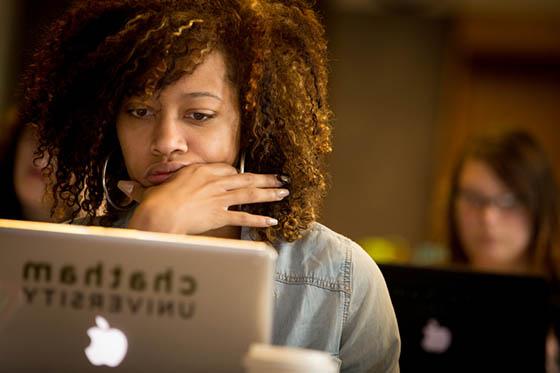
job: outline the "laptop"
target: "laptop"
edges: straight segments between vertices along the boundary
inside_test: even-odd
[[[0,372],[242,372],[242,359],[252,342],[269,343],[271,338],[273,299],[273,277],[276,253],[269,245],[259,242],[161,234],[131,230],[0,220]]]
[[[483,273],[457,268],[439,268],[419,267],[391,264],[379,264],[385,278],[397,317],[402,343],[400,364],[402,372],[543,372],[545,368],[545,342],[548,329],[548,285],[546,280],[540,277]]]

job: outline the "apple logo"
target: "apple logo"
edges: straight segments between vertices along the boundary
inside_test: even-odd
[[[450,330],[446,327],[439,324],[438,320],[431,318],[433,319],[429,319],[426,325],[423,329],[424,337],[421,342],[421,346],[426,352],[433,353],[442,353],[446,351],[449,347],[451,343],[452,339],[452,335]]]
[[[95,366],[104,365],[111,367],[116,367],[121,363],[125,356],[127,351],[128,345],[127,339],[123,332],[114,328],[110,328],[109,324],[106,319],[100,316],[96,316],[95,318],[97,326],[89,328],[87,333],[91,340],[90,345],[85,349],[85,353],[89,361]]]

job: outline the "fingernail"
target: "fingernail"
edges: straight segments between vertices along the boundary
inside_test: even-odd
[[[280,189],[277,193],[278,197],[281,199],[285,198],[287,196],[290,194],[289,190],[285,189]]]
[[[134,186],[133,182],[120,180],[117,184],[117,187],[124,193],[129,196],[131,195],[134,188]]]
[[[290,178],[288,176],[284,175],[276,175],[277,180],[281,182],[284,185],[286,185],[290,183]]]
[[[273,218],[267,218],[266,221],[269,226],[273,226],[278,224],[278,220]]]

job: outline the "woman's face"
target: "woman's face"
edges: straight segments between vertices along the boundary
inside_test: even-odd
[[[459,193],[456,201],[455,214],[459,236],[471,264],[476,268],[494,270],[513,270],[526,269],[528,262],[528,248],[532,232],[531,221],[528,210],[519,202],[509,188],[503,183],[486,163],[475,159],[465,161],[459,180]]]
[[[239,150],[240,117],[237,93],[232,83],[228,79],[225,61],[221,52],[213,52],[189,75],[185,75],[151,98],[131,97],[124,101],[117,119],[117,133],[129,175],[134,180],[147,187],[162,183],[181,167],[197,163],[226,163],[232,165],[236,162]]]
[[[50,208],[43,198],[46,190],[47,179],[42,174],[41,169],[46,166],[46,158],[38,159],[34,161],[35,156],[34,153],[37,148],[37,143],[36,132],[33,127],[28,127],[23,130],[18,142],[15,155],[14,174],[14,187],[15,191],[23,210],[24,218],[31,220],[47,220],[50,215]]]

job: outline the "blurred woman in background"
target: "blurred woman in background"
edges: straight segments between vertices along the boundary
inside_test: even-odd
[[[45,158],[37,158],[35,154],[37,147],[37,135],[36,128],[32,125],[18,125],[16,119],[17,111],[13,108],[0,123],[0,192],[2,196],[2,202],[0,206],[0,218],[25,220],[44,221],[51,220],[50,213],[52,203],[46,195],[47,179],[43,175],[41,170],[47,163]]]
[[[467,263],[476,269],[506,272],[538,272],[553,276],[557,274],[558,225],[559,219],[557,194],[558,190],[551,165],[544,151],[531,135],[524,131],[510,131],[499,135],[475,138],[466,148],[452,174],[450,199],[448,204],[449,244],[454,262]]]
[[[544,151],[535,139],[527,132],[518,130],[506,132],[496,135],[475,138],[466,148],[452,173],[450,198],[448,204],[448,242],[453,262],[466,264],[475,269],[495,272],[540,274],[549,278],[553,285],[551,315],[558,336],[558,312],[560,308],[554,294],[558,294],[558,235],[559,213],[558,190],[552,167]],[[547,341],[547,372],[559,372],[558,340],[551,331]]]

